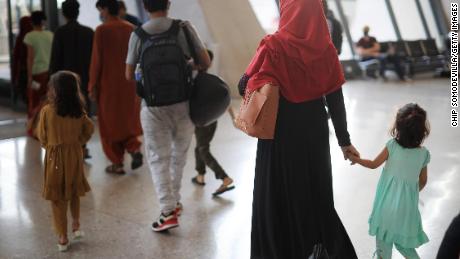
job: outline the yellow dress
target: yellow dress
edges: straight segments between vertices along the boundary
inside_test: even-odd
[[[45,105],[40,114],[37,130],[37,135],[40,142],[46,150],[44,165],[44,180],[43,197],[48,200],[70,200],[74,195],[82,196],[91,189],[84,174],[82,145],[86,143],[90,138],[94,130],[93,124],[86,114],[80,118],[62,117],[57,114],[55,108],[51,105]]]

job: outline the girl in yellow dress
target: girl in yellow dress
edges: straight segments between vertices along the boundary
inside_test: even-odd
[[[62,71],[52,75],[49,85],[48,104],[44,106],[41,112],[37,129],[37,135],[42,146],[46,151],[44,163],[44,180],[43,197],[51,202],[52,211],[55,230],[59,237],[58,251],[66,251],[69,245],[67,234],[67,210],[69,202],[72,218],[72,230],[74,238],[81,238],[83,233],[80,229],[80,202],[79,197],[91,190],[84,174],[82,146],[89,140],[94,130],[94,126],[86,114],[84,102],[79,87],[79,80],[76,74],[66,71]]]

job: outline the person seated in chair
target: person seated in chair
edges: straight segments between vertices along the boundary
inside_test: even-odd
[[[379,70],[380,76],[386,81],[385,71],[387,70],[387,64],[390,63],[394,65],[394,69],[396,73],[401,81],[405,81],[407,80],[401,60],[395,53],[394,48],[390,47],[386,53],[381,53],[381,48],[379,43],[376,38],[369,35],[370,27],[366,25],[363,29],[364,36],[357,42],[356,47],[357,52],[360,57],[361,61],[368,61],[373,59],[377,59],[380,65]]]

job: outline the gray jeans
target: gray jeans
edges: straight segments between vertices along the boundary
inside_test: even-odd
[[[183,170],[186,163],[186,156],[195,128],[189,116],[189,106],[188,102],[184,102],[168,106],[156,107],[148,107],[143,103],[141,111],[141,122],[143,130],[146,154],[156,192],[159,199],[161,213],[168,214],[173,211],[180,200],[180,192]]]

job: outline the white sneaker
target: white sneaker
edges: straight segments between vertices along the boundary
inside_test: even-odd
[[[64,252],[68,250],[70,242],[67,242],[67,243],[63,245],[61,244],[56,245],[58,246],[58,251],[60,252]]]
[[[80,230],[76,230],[78,231],[73,232],[73,238],[74,240],[78,240],[82,239],[85,235],[86,234],[82,231]]]

